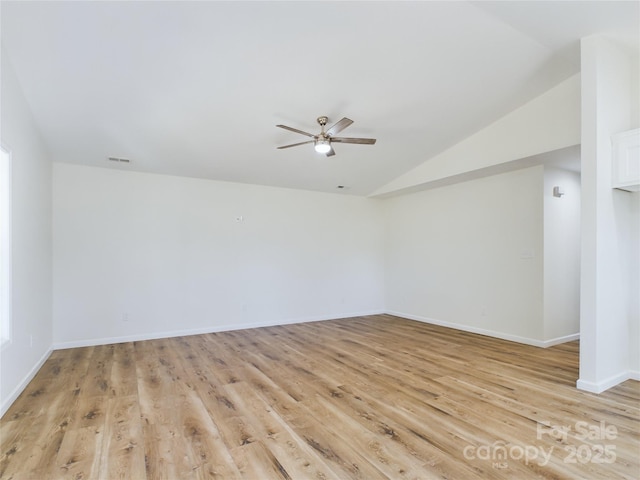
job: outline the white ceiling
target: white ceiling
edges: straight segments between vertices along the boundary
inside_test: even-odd
[[[1,2],[3,54],[10,60],[54,161],[331,192],[340,184],[349,187],[339,192],[366,195],[579,71],[579,37],[606,31],[634,46],[639,46],[639,2],[361,2],[168,2]],[[356,122],[341,135],[378,138],[375,146],[335,144],[336,156],[328,158],[314,152],[311,144],[280,151],[276,146],[307,140],[302,136],[274,127],[280,123],[315,133],[317,116],[328,115],[331,122],[347,116]],[[126,166],[107,161],[110,156],[130,158],[132,163]]]

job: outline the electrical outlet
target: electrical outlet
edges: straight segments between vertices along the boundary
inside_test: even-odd
[[[129,322],[129,314],[127,313],[122,313],[122,322]]]

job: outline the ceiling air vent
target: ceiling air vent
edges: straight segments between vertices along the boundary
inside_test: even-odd
[[[108,157],[108,160],[114,162],[127,163],[131,163],[131,161],[130,159],[115,157]]]

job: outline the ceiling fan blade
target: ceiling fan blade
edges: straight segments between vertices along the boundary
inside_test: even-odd
[[[334,135],[338,133],[346,128],[354,122],[348,118],[344,117],[329,128],[326,132],[327,135]]]
[[[330,149],[326,154],[327,157],[334,156],[335,154],[335,152],[332,146],[330,144]]]
[[[371,144],[369,145],[375,144],[376,140],[377,139],[363,138],[359,138],[337,137],[331,137],[331,142],[343,143],[362,144]]]
[[[298,143],[288,145],[277,147],[277,149],[283,149],[297,146],[305,144],[313,143],[316,141],[314,140],[308,140],[310,141],[306,141]]]
[[[301,134],[306,136],[315,138],[315,135],[290,127],[283,125],[276,125],[276,127],[282,128],[293,132]]]

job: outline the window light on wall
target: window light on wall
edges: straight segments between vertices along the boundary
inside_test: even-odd
[[[0,345],[5,345],[11,341],[11,210],[11,155],[10,151],[2,146],[0,146]]]

